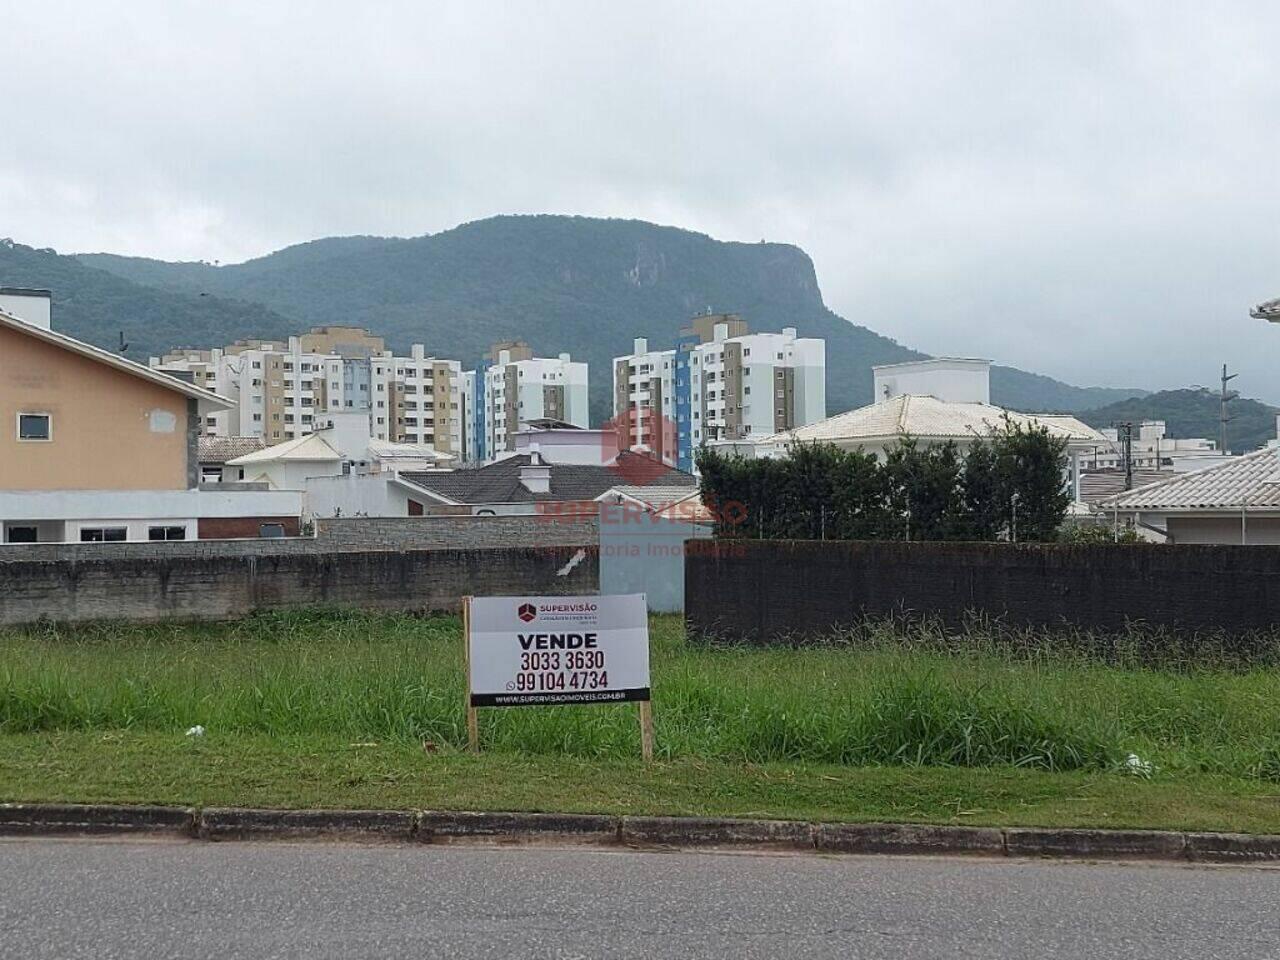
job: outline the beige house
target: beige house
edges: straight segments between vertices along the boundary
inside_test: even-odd
[[[252,490],[216,493],[201,490],[197,443],[202,416],[228,407],[228,400],[193,385],[56,332],[39,320],[33,323],[14,315],[23,305],[9,301],[0,316],[0,542],[156,540],[256,535],[263,521],[296,531],[300,504],[297,494],[278,495]]]
[[[1117,525],[1131,525],[1148,539],[1174,543],[1264,545],[1280,545],[1280,448],[1267,447],[1206,469],[1165,478],[1098,502],[1097,510]]]

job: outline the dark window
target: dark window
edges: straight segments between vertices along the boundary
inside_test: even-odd
[[[36,526],[10,526],[7,531],[7,542],[12,543],[34,543],[38,542],[38,532]]]
[[[127,529],[122,527],[112,527],[108,528],[81,528],[80,537],[81,542],[124,542],[127,538]]]
[[[27,440],[46,441],[51,439],[51,417],[47,414],[37,414],[19,413],[18,436],[20,440]]]
[[[148,531],[148,539],[152,541],[186,540],[186,530],[185,526],[151,526]]]
[[[259,538],[283,538],[285,534],[283,525],[278,523],[261,523],[259,530]]]

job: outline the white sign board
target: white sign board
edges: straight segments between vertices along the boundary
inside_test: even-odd
[[[468,648],[471,707],[525,706],[574,703],[611,703],[650,700],[649,646],[646,596],[637,595],[570,597],[503,597],[473,598],[470,602]]]

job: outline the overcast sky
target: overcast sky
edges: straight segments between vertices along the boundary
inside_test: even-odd
[[[846,317],[928,352],[985,356],[1081,383],[1154,387],[1214,382],[1222,361],[1240,370],[1242,392],[1280,402],[1280,327],[1248,319],[1248,306],[1280,292],[1280,3],[911,3],[487,2],[62,2],[0,1],[0,235],[65,252],[101,250],[166,258],[237,261],[322,235],[418,235],[502,212],[546,212],[641,218],[735,239],[795,242],[813,257],[828,305]]]

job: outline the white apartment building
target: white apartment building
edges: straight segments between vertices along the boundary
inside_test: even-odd
[[[786,328],[780,333],[750,333],[745,322],[735,315],[707,315],[695,317],[673,349],[650,351],[646,338],[636,338],[632,355],[614,358],[614,418],[619,434],[619,448],[647,452],[680,469],[692,472],[694,451],[705,442],[738,440],[767,436],[822,420],[826,415],[825,384],[825,340],[798,337],[794,328]]]
[[[471,386],[477,401],[472,408],[474,443],[469,444],[469,461],[492,461],[516,452],[516,434],[528,429],[531,421],[558,421],[585,428],[589,425],[588,400],[588,364],[574,361],[567,352],[553,358],[536,358],[527,344],[518,342],[495,345],[486,358],[488,365],[477,371],[472,379],[464,378]]]
[[[397,356],[385,349],[384,340],[355,327],[322,327],[286,341],[247,340],[211,350],[176,350],[150,361],[152,367],[181,377],[236,401],[233,408],[208,414],[202,426],[205,436],[260,437],[270,445],[311,434],[322,414],[364,412],[369,418],[371,436],[388,442],[430,445],[440,452],[459,455],[466,445],[467,406],[460,362],[428,356],[423,345],[413,345],[409,356]]]

